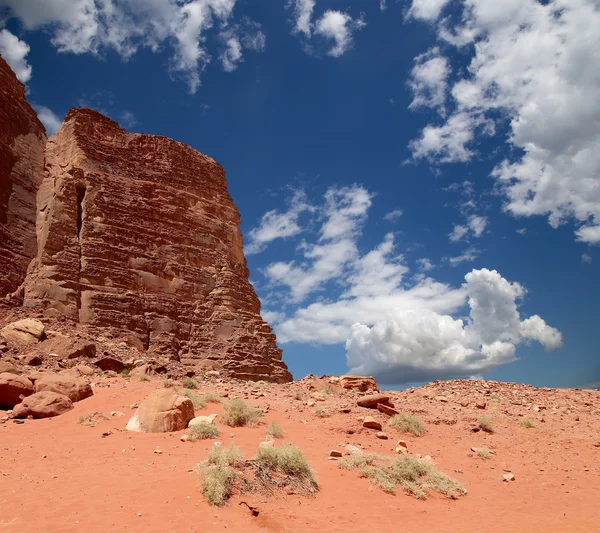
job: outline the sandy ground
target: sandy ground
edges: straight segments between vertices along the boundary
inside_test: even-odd
[[[134,409],[153,388],[162,387],[162,379],[145,382],[120,377],[95,381],[94,396],[75,404],[74,410],[53,419],[28,420],[20,426],[10,420],[0,425],[0,532],[196,532],[213,531],[256,532],[438,532],[518,532],[571,533],[600,531],[600,392],[532,389],[515,392],[513,385],[491,384],[494,394],[480,386],[481,382],[448,382],[410,391],[391,393],[397,409],[416,412],[428,425],[425,436],[402,435],[387,427],[389,440],[377,439],[373,430],[363,428],[358,416],[372,415],[385,423],[387,415],[355,406],[357,394],[339,393],[321,402],[333,415],[320,419],[306,403],[311,392],[307,381],[286,385],[257,386],[225,383],[202,383],[200,390],[214,390],[247,396],[252,404],[266,409],[265,422],[278,420],[286,435],[276,443],[295,443],[305,452],[318,477],[320,490],[316,497],[286,496],[266,498],[259,495],[235,496],[225,508],[213,509],[203,500],[194,466],[205,458],[214,441],[180,442],[181,432],[174,434],[135,434],[123,430]],[[431,456],[439,468],[463,482],[469,493],[455,501],[432,493],[424,502],[401,492],[388,495],[355,472],[344,471],[328,458],[330,450],[351,443],[369,451],[392,454],[397,438],[407,440],[410,452]],[[230,428],[219,423],[222,443],[235,442],[249,458],[265,436],[264,425],[254,428]],[[483,413],[494,419],[494,434],[471,432],[472,424]],[[110,417],[91,427],[79,424],[77,419],[99,411]],[[484,395],[488,402],[485,410],[460,405]],[[470,450],[483,445],[496,452],[486,461]],[[516,421],[525,414],[535,422],[536,428],[524,429]],[[210,404],[198,414],[220,413],[221,405]],[[252,517],[242,500],[259,508],[259,517]],[[506,469],[516,475],[513,482],[501,481]],[[305,394],[302,401],[291,397],[296,390]],[[352,407],[349,414],[338,412],[341,407]],[[122,411],[125,416],[110,416],[111,411]],[[312,386],[317,391],[322,384],[318,379]],[[439,400],[443,391],[448,400]]]

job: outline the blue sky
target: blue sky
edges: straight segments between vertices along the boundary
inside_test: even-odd
[[[199,0],[172,2],[165,0],[0,0],[0,51],[27,86],[28,97],[50,132],[56,130],[70,106],[89,106],[108,115],[130,130],[170,136],[214,157],[226,170],[231,194],[241,214],[250,276],[263,303],[263,316],[273,325],[292,374],[364,372],[389,385],[474,375],[546,386],[580,386],[600,381],[600,362],[595,334],[600,318],[599,257],[600,217],[600,12],[592,0],[538,2],[534,0],[416,0],[408,1],[350,0]]]

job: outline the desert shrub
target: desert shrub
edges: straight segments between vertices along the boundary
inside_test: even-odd
[[[456,498],[458,494],[466,492],[461,483],[442,472],[434,468],[432,464],[408,454],[403,454],[395,458],[378,456],[378,454],[367,454],[347,457],[338,462],[339,467],[349,470],[358,469],[361,476],[368,479],[386,492],[393,493],[398,485],[406,492],[410,493],[421,499],[426,497],[426,490],[431,490],[442,493],[451,498]]]
[[[126,368],[120,372],[120,375],[123,377],[128,377],[130,374],[131,370]]]
[[[484,431],[489,433],[493,433],[494,429],[493,428],[493,421],[491,417],[486,416],[482,416],[478,418],[477,422],[480,429]]]
[[[201,395],[202,399],[207,403],[220,403],[222,402],[222,398],[220,394],[218,392],[214,391],[208,391],[210,392],[206,392]]]
[[[234,492],[241,494],[249,492],[262,492],[270,495],[274,489],[282,489],[286,487],[292,487],[300,493],[311,494],[318,490],[318,485],[311,468],[301,451],[293,445],[279,448],[259,448],[253,460],[244,460],[240,450],[234,446],[224,448],[212,448],[206,460],[199,464],[197,469],[199,473],[202,491],[209,503],[214,506],[223,506]]]
[[[519,425],[524,428],[534,428],[535,426],[535,424],[527,417],[523,417],[519,419]]]
[[[283,436],[283,432],[278,422],[274,421],[267,425],[266,430],[267,435],[271,435],[276,438],[282,438]]]
[[[182,384],[184,388],[189,389],[195,389],[199,386],[198,385],[197,381],[189,377],[184,377],[182,381]]]
[[[491,456],[491,454],[490,450],[484,447],[480,447],[482,448],[477,448],[477,454],[483,459],[489,459]]]
[[[167,378],[163,380],[163,386],[166,388],[170,388],[174,386],[174,381],[171,379]]]
[[[150,381],[151,379],[151,377],[149,375],[145,374],[140,374],[136,377],[138,377],[139,381]]]
[[[303,393],[300,391],[298,390],[294,392],[293,397],[296,400],[303,400]]]
[[[326,408],[321,405],[316,405],[314,411],[316,416],[323,418],[329,417],[331,414]]]
[[[333,396],[334,394],[333,390],[329,387],[322,388],[320,392],[325,395]]]
[[[205,407],[205,403],[202,397],[199,396],[192,391],[188,389],[184,389],[182,393],[182,394],[188,398],[192,401],[195,410],[201,409]]]
[[[251,406],[241,399],[233,399],[224,404],[221,416],[221,421],[225,424],[232,427],[251,426],[256,425],[259,419],[262,415],[261,411]]]
[[[220,433],[218,427],[214,424],[206,422],[202,422],[198,424],[195,424],[188,428],[187,433],[189,436],[191,441],[216,438]]]
[[[417,416],[407,413],[400,413],[391,417],[388,422],[388,425],[403,433],[410,433],[416,436],[421,436],[425,434],[425,426],[423,421]]]

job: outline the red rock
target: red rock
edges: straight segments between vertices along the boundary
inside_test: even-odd
[[[331,450],[329,456],[330,457],[335,457],[339,458],[343,456],[342,452],[337,450]]]
[[[178,431],[187,428],[189,423],[194,417],[194,410],[193,405],[190,399],[177,393],[170,389],[159,389],[153,391],[142,403],[128,423],[126,427],[127,431],[157,433]]]
[[[39,366],[42,364],[42,360],[40,356],[37,354],[28,354],[30,355],[26,355],[23,359],[23,363],[29,366]]]
[[[379,389],[376,381],[373,377],[369,376],[344,375],[340,377],[338,383],[342,388],[347,389],[354,389],[358,390],[362,392],[372,391],[376,392],[380,390]]]
[[[37,253],[36,226],[36,195],[43,178],[44,163],[45,131],[35,112],[25,99],[25,88],[1,56],[0,58],[0,297],[7,297],[16,301],[20,300],[19,288],[24,281],[29,263]]]
[[[292,380],[270,327],[260,316],[260,303],[249,281],[239,225],[240,217],[228,193],[224,170],[212,159],[181,143],[162,137],[129,133],[107,118],[89,109],[74,109],[69,112],[61,129],[47,144],[45,177],[38,191],[38,231],[40,242],[25,283],[24,306],[65,315],[78,322],[99,328],[112,338],[135,337],[139,346],[151,354],[179,355],[183,364],[193,369],[200,361],[217,361],[227,374],[238,378],[284,382]]]
[[[384,432],[383,431],[379,431],[378,433],[377,431],[376,437],[379,439],[386,440],[388,439],[388,435]]]
[[[377,403],[377,409],[381,412],[390,416],[395,416],[393,415],[399,414],[399,412],[393,408],[381,403]]]
[[[99,360],[94,362],[94,364],[104,371],[108,371],[121,372],[126,368],[125,364],[117,359],[110,357],[104,357]]]
[[[67,396],[73,402],[77,402],[93,395],[91,387],[84,379],[76,377],[72,375],[63,375],[51,373],[45,373],[42,377],[35,380],[35,392],[50,391]]]
[[[23,319],[7,325],[0,330],[0,334],[6,339],[22,345],[26,345],[38,343],[45,335],[45,329],[44,324],[37,320],[33,319]]]
[[[24,397],[30,396],[34,391],[34,385],[28,378],[10,373],[2,373],[0,376],[0,407],[8,408],[12,409],[16,405],[20,403]]]
[[[374,394],[368,395],[362,397],[357,400],[357,405],[361,407],[377,408],[377,404],[380,404],[391,407],[394,407],[390,400],[390,396],[383,394]]]
[[[476,407],[479,409],[485,409],[487,404],[486,403],[485,401],[481,400],[480,400],[476,402]]]
[[[381,423],[376,420],[372,417],[368,416],[366,416],[363,421],[363,427],[373,429],[377,429],[375,430],[381,431],[382,427]]]
[[[64,335],[56,335],[51,338],[46,340],[39,345],[39,349],[47,353],[51,353],[55,354],[61,359],[73,359],[81,357],[86,357],[91,358],[96,356],[96,346],[93,342],[79,339],[74,339]]]
[[[516,480],[514,474],[510,473],[505,473],[507,474],[503,474],[503,481],[508,482]]]
[[[73,404],[67,396],[50,391],[41,391],[27,397],[13,409],[13,413],[16,418],[25,418],[29,417],[38,418],[47,418],[60,415],[68,411],[73,408]]]

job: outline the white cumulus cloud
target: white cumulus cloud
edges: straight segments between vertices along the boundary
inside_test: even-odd
[[[440,15],[448,2],[440,0],[413,0],[409,13],[412,17],[435,22],[441,50],[457,48],[458,52],[445,53],[451,69],[455,60],[458,76],[447,86],[445,99],[438,97],[439,112],[450,111],[442,122],[432,121],[410,145],[414,159],[427,158],[435,162],[469,162],[477,152],[480,140],[489,136],[507,147],[492,173],[505,199],[504,210],[516,216],[546,216],[553,228],[571,220],[580,227],[576,231],[577,240],[591,244],[600,244],[600,105],[598,99],[600,87],[600,6],[596,0],[505,0],[462,0],[454,2],[452,13]],[[471,55],[467,69],[461,68],[466,53]]]
[[[516,303],[525,293],[519,283],[510,283],[494,270],[474,270],[466,275],[463,289],[467,297],[471,315],[465,320],[459,319],[427,309],[396,308],[384,319],[370,326],[358,322],[352,325],[350,336],[346,343],[348,365],[353,373],[374,375],[384,383],[399,383],[469,375],[488,371],[495,367],[515,360],[516,345],[529,340],[537,340],[549,351],[562,345],[561,333],[549,326],[537,314],[522,321]]]
[[[0,54],[11,68],[19,80],[25,85],[30,80],[32,73],[32,68],[27,62],[26,57],[30,50],[30,46],[6,29],[0,30]]]
[[[200,85],[200,74],[212,60],[209,40],[210,30],[216,27],[224,32],[230,27],[236,0],[191,0],[184,2],[153,0],[1,0],[0,5],[9,8],[9,13],[20,20],[27,30],[44,29],[50,36],[51,42],[59,52],[79,54],[100,54],[107,50],[113,50],[125,60],[129,58],[141,48],[146,47],[155,52],[171,46],[170,72],[173,76],[180,77],[187,82],[190,92],[194,93]],[[258,50],[263,48],[246,44],[245,40],[236,36],[225,39],[225,48],[219,55],[225,70],[233,70],[241,60],[243,49]]]
[[[62,119],[59,118],[52,110],[45,106],[39,106],[35,105],[34,108],[36,111],[39,119],[44,126],[48,135],[56,133],[60,128],[62,124]]]

